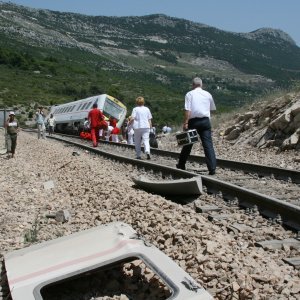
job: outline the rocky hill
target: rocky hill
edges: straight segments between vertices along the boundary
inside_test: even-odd
[[[243,114],[237,114],[233,122],[228,126],[220,130],[220,135],[223,136],[234,145],[249,145],[260,148],[276,147],[280,151],[292,149],[300,150],[300,92],[296,93],[290,93],[266,103],[265,102],[253,104],[250,108],[251,110]]]
[[[0,1],[0,103],[8,105],[29,101],[42,102],[46,105],[78,99],[102,92],[107,92],[122,100],[130,107],[136,95],[143,94],[147,99],[151,99],[150,107],[160,120],[172,122],[182,117],[178,112],[169,114],[172,107],[182,106],[182,97],[190,86],[191,78],[196,75],[203,78],[206,89],[214,94],[219,111],[231,109],[253,100],[256,96],[282,86],[286,87],[300,78],[300,50],[290,36],[279,30],[264,28],[245,34],[224,31],[202,24],[158,14],[141,17],[104,17],[33,9]]]
[[[259,41],[263,43],[270,42],[277,43],[283,45],[286,43],[296,46],[295,42],[288,34],[281,30],[275,30],[271,28],[262,28],[257,30],[256,30],[249,33],[245,33],[241,34],[240,35],[249,39],[253,39],[257,41]]]
[[[182,60],[192,64],[192,57],[209,57],[228,62],[238,69],[247,73],[253,71],[260,65],[261,69],[256,73],[270,77],[278,77],[273,73],[281,67],[300,72],[300,50],[290,36],[282,31],[268,28],[259,29],[253,32],[245,34],[240,34],[223,31],[216,28],[182,19],[174,18],[159,14],[140,17],[105,17],[99,16],[95,17],[71,13],[66,13],[44,10],[29,9],[25,7],[0,2],[1,18],[0,32],[13,41],[17,40],[27,45],[41,47],[64,48],[76,48],[99,55],[105,55],[109,57],[120,56],[128,56],[137,57],[154,56],[171,63],[177,63]],[[262,70],[262,66],[267,66],[271,69]],[[182,56],[189,53],[188,59]],[[255,62],[256,66],[251,66]]]

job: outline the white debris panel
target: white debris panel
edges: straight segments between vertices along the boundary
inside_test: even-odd
[[[198,195],[202,194],[202,181],[201,176],[186,179],[168,180],[162,180],[158,181],[149,179],[143,176],[136,178],[132,178],[133,182],[139,187],[147,191],[161,195],[177,195],[175,196],[184,195]]]
[[[26,248],[14,251],[9,253],[4,256],[4,260],[11,294],[13,300],[20,300],[43,299],[40,292],[43,287],[61,280],[82,274],[86,272],[100,268],[115,262],[121,261],[128,257],[139,257],[147,266],[153,270],[170,289],[172,292],[170,299],[186,300],[191,299],[200,300],[213,299],[210,294],[200,286],[183,270],[172,260],[157,248],[142,239],[131,226],[121,222],[114,222],[50,241],[45,242]]]

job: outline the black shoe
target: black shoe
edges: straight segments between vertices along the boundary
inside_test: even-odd
[[[150,154],[147,154],[147,160],[150,160],[151,159]]]
[[[186,169],[184,165],[176,164],[176,167],[177,169],[186,170]]]
[[[209,171],[209,175],[215,175],[216,174],[215,170],[211,170],[213,171]]]
[[[141,157],[140,157],[135,158],[141,160]]]

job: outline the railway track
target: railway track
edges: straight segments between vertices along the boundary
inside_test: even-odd
[[[202,261],[196,261],[194,257],[189,261],[189,253],[185,247],[189,233],[185,232],[185,236],[181,236],[179,232],[184,232],[183,228],[190,222],[194,222],[190,229],[191,233],[194,228],[200,232],[201,225],[198,221],[207,217],[209,225],[219,232],[227,231],[232,238],[230,246],[235,256],[242,252],[245,256],[245,271],[248,267],[250,253],[256,246],[263,247],[266,251],[258,251],[259,257],[255,256],[255,260],[269,256],[273,257],[280,266],[285,265],[283,261],[299,269],[299,262],[300,236],[282,226],[286,225],[295,230],[299,230],[299,211],[298,207],[251,190],[245,189],[243,185],[253,177],[266,182],[265,186],[269,185],[268,180],[277,183],[287,184],[297,188],[298,184],[292,182],[291,178],[276,180],[272,174],[261,177],[261,175],[245,173],[241,171],[219,168],[217,176],[207,176],[202,174],[207,173],[206,168],[201,169],[193,162],[189,163],[187,172],[175,168],[176,158],[178,153],[162,156],[153,149],[151,160],[136,160],[133,148],[121,144],[103,143],[97,148],[90,147],[92,142],[75,139],[74,137],[54,135],[54,139],[65,144],[69,156],[73,152],[74,157],[71,162],[76,164],[77,155],[82,155],[80,162],[86,158],[91,157],[93,162],[102,161],[95,157],[99,155],[113,161],[108,165],[115,165],[114,161],[123,163],[122,168],[129,169],[134,176],[142,174],[153,180],[162,181],[166,179],[192,178],[201,175],[204,193],[191,203],[186,198],[186,204],[182,206],[184,210],[185,222],[177,226],[178,219],[170,210],[167,221],[158,213],[153,214],[153,221],[147,219],[146,225],[140,220],[144,217],[135,207],[133,202],[115,212],[117,216],[129,209],[127,221],[148,234],[154,245],[162,249],[168,249],[167,254],[173,259],[178,259],[178,254],[183,255],[185,266],[194,265],[204,265],[205,272],[199,276],[198,271],[189,271],[202,282],[205,282],[207,288],[211,288],[210,292],[218,298],[222,300],[222,291],[231,287],[228,283],[215,290],[208,268]],[[160,236],[167,233],[164,229],[166,222],[170,222],[174,229],[178,230],[174,242],[181,252],[179,254],[166,246],[168,241]],[[2,274],[2,291],[0,295],[0,299],[10,299],[8,294],[9,290]],[[152,232],[151,222],[159,222],[163,224],[158,231]],[[224,268],[224,274],[228,274],[228,278],[232,278],[234,272],[231,268],[232,263],[228,263],[229,269]],[[191,252],[195,251],[194,238],[186,245]],[[240,181],[241,186],[233,185],[234,180],[238,181],[237,177],[244,177]],[[216,280],[221,281],[222,274],[218,268]],[[218,258],[214,257],[207,264],[218,263]],[[232,182],[228,183],[226,179],[232,171]],[[209,244],[212,239],[209,234],[205,238]],[[260,282],[266,277],[258,276],[256,282]],[[278,212],[281,208],[283,212],[278,218]],[[136,167],[123,166],[130,163]],[[262,271],[265,267],[263,260],[262,265]],[[205,235],[205,231],[201,232],[201,236]],[[242,266],[238,266],[239,273]],[[118,162],[115,167],[120,167]],[[40,145],[48,145],[47,142]],[[241,206],[246,210],[240,210]]]
[[[271,167],[218,159],[218,172],[217,176],[209,176],[203,175],[207,172],[205,167],[199,169],[199,164],[204,164],[204,158],[199,156],[191,156],[190,162],[187,166],[186,171],[176,169],[175,164],[179,154],[175,152],[151,149],[151,161],[141,160],[136,160],[133,146],[118,143],[102,142],[98,148],[90,147],[91,143],[71,136],[64,135],[56,136],[52,138],[120,162],[128,163],[134,165],[141,170],[141,174],[146,172],[148,176],[154,180],[187,178],[191,178],[201,175],[202,182],[205,192],[216,196],[224,200],[227,206],[232,207],[232,206],[244,208],[246,212],[255,214],[259,213],[270,220],[270,223],[277,223],[282,224],[296,231],[300,231],[300,215],[299,196],[300,188],[299,184],[300,178],[300,172],[292,170]]]

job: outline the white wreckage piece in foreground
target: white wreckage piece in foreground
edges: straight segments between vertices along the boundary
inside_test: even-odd
[[[170,296],[166,299],[186,300],[193,299],[202,300],[213,299],[211,295],[198,284],[182,269],[172,260],[162,252],[154,246],[145,241],[131,226],[121,222],[114,222],[77,233],[68,236],[62,237],[26,248],[10,252],[4,256],[4,259],[10,291],[13,300],[29,300],[44,299],[41,292],[45,288],[55,286],[55,284],[66,281],[78,276],[87,274],[95,270],[101,270],[118,263],[125,262],[132,258],[141,260],[146,266],[152,270],[170,291]],[[108,283],[111,279],[107,278]]]

